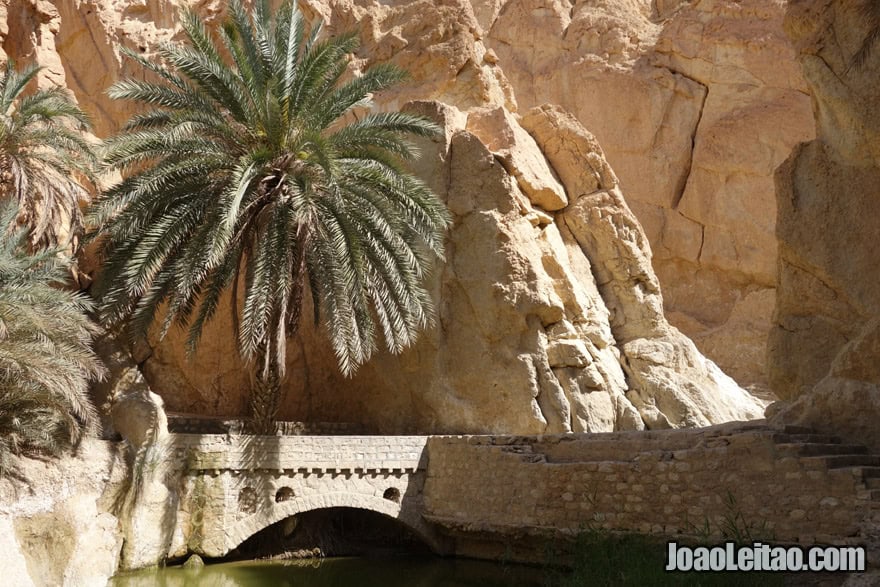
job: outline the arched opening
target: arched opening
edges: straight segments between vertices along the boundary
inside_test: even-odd
[[[240,512],[247,514],[252,514],[256,512],[257,508],[257,502],[258,500],[256,491],[251,487],[246,487],[240,490],[238,501],[238,507]]]
[[[294,497],[294,492],[292,488],[284,486],[280,488],[276,491],[275,498],[275,502],[279,503],[287,501]]]
[[[368,510],[346,507],[335,507],[308,511],[284,519],[268,527],[249,538],[230,554],[230,558],[259,558],[268,557],[291,558],[312,558],[334,556],[381,556],[393,554],[426,554],[431,552],[429,546],[407,527],[396,519]]]
[[[400,502],[400,490],[394,487],[388,487],[383,494],[384,499],[398,503]]]

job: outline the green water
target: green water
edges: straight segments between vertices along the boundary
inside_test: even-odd
[[[176,567],[140,572],[117,577],[110,581],[110,587],[246,587],[268,586],[289,587],[544,587],[546,571],[532,567],[461,559],[447,559],[426,556],[420,557],[368,558],[331,558],[312,561],[242,562],[209,565],[197,570]]]

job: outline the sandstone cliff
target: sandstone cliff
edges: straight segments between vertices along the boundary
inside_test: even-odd
[[[435,100],[448,128],[444,143],[427,146],[419,171],[447,199],[458,221],[450,236],[450,260],[437,274],[435,291],[441,301],[438,330],[401,358],[380,358],[350,382],[339,378],[321,338],[305,331],[291,358],[286,418],[361,420],[377,430],[490,431],[531,432],[703,424],[757,415],[757,405],[664,318],[661,285],[666,293],[667,316],[743,384],[760,388],[766,380],[762,357],[775,288],[771,171],[797,142],[813,135],[803,82],[781,33],[781,2],[571,2],[567,0],[399,2],[309,0],[301,4],[308,15],[323,17],[330,33],[357,28],[363,41],[355,67],[390,59],[410,71],[413,79],[391,95],[379,97],[380,107],[397,108],[411,100]],[[0,4],[0,35],[4,52],[18,60],[36,58],[47,67],[39,83],[66,85],[96,120],[96,133],[104,137],[118,128],[132,110],[108,100],[103,90],[117,78],[138,72],[120,57],[120,45],[148,54],[178,33],[173,2],[162,1],[73,0],[61,3],[16,0]],[[225,324],[217,324],[193,362],[187,361],[175,335],[161,345],[154,340],[133,350],[149,382],[173,410],[226,414],[243,411],[246,380]],[[616,169],[595,185],[587,183],[588,168],[565,178],[565,149],[593,158],[589,165]],[[564,118],[573,138],[556,145],[536,116]],[[222,1],[204,0],[190,3],[210,19],[218,17]],[[531,110],[545,103],[558,104],[576,116],[570,120],[556,109]],[[594,132],[606,155],[584,129]]]
[[[780,287],[769,350],[772,384],[781,397],[796,401],[776,417],[786,422],[808,424],[880,448],[880,434],[875,423],[880,403],[880,283],[876,277],[879,260],[876,245],[880,235],[880,118],[875,107],[880,90],[880,52],[875,50],[863,67],[852,66],[851,59],[868,32],[868,25],[857,9],[858,3],[840,3],[820,0],[790,4],[785,26],[795,45],[812,93],[818,133],[816,140],[800,145],[779,169],[776,176],[779,213],[777,231],[780,247]]]
[[[702,351],[745,386],[766,389],[765,344],[775,297],[776,255],[773,171],[788,155],[794,145],[814,135],[807,89],[781,24],[786,4],[783,0],[697,1],[626,1],[517,0],[474,3],[487,44],[495,52],[522,109],[553,102],[571,111],[598,139],[620,179],[629,204],[644,227],[654,253],[654,266],[663,287],[668,318],[694,340]]]

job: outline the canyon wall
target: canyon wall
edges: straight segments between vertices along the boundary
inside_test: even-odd
[[[553,107],[534,108],[519,121],[504,107],[473,109],[468,114],[438,102],[414,102],[404,108],[434,119],[444,131],[442,138],[423,142],[417,171],[447,204],[453,216],[446,259],[431,276],[430,288],[438,309],[437,325],[423,334],[412,348],[397,356],[381,352],[349,379],[341,377],[324,334],[307,323],[289,348],[287,396],[281,416],[308,421],[351,421],[383,433],[507,432],[512,433],[586,432],[696,426],[761,416],[760,404],[706,358],[664,317],[661,290],[650,264],[650,249],[642,229],[624,201],[618,181],[594,138],[571,116]],[[173,331],[163,343],[151,339],[144,370],[155,390],[192,387],[209,391],[203,396],[166,397],[166,403],[184,411],[197,411],[216,389],[244,389],[248,384],[247,369],[235,361],[234,341],[225,320],[211,325],[194,360],[218,369],[190,370],[179,350],[185,333]],[[219,374],[230,379],[217,384]],[[228,316],[228,303],[219,315]]]
[[[495,52],[522,109],[553,102],[572,112],[598,139],[620,179],[629,204],[645,228],[654,253],[654,266],[663,287],[668,318],[695,341],[699,348],[742,384],[757,390],[766,390],[765,344],[775,297],[777,256],[773,172],[797,143],[813,137],[814,129],[807,89],[782,26],[785,1],[612,1],[527,0],[476,2],[486,45]]]
[[[880,404],[880,286],[876,275],[880,260],[876,245],[880,235],[880,117],[875,109],[880,88],[880,52],[876,48],[860,67],[851,61],[869,32],[871,24],[858,9],[859,2],[842,3],[819,0],[791,3],[785,24],[795,46],[812,94],[818,138],[799,146],[777,171],[778,222],[780,287],[769,350],[772,384],[779,395],[792,403],[776,409],[778,419],[829,430],[877,449],[880,445],[876,417]]]
[[[376,98],[379,108],[398,108],[412,100],[438,100],[446,126],[445,142],[426,146],[427,155],[417,170],[448,200],[458,220],[450,238],[450,260],[434,282],[441,300],[438,329],[399,359],[381,358],[350,382],[339,377],[322,338],[307,331],[292,348],[285,418],[356,419],[383,431],[519,431],[610,430],[630,427],[703,424],[758,414],[758,408],[711,361],[757,392],[767,389],[764,349],[775,294],[772,171],[796,143],[814,134],[806,88],[780,27],[784,2],[732,1],[658,2],[571,2],[567,0],[400,2],[310,0],[300,3],[307,16],[325,19],[329,33],[358,29],[363,45],[354,58],[355,69],[388,59],[409,70],[411,79],[395,91]],[[20,61],[37,59],[46,67],[38,83],[66,85],[95,120],[95,133],[103,138],[119,128],[133,109],[107,99],[105,87],[125,75],[143,75],[121,57],[120,45],[150,55],[160,42],[180,36],[172,1],[69,0],[62,2],[11,0],[0,4],[0,36],[4,53]],[[217,324],[193,361],[186,358],[177,336],[137,344],[132,352],[150,383],[172,410],[219,414],[242,413],[249,381],[235,355],[228,324]],[[560,166],[532,113],[546,103],[561,105],[603,145],[589,150],[616,170],[615,179],[586,189],[563,178]],[[220,0],[201,0],[189,4],[212,21],[220,15]],[[605,236],[591,236],[593,204],[608,218]],[[620,293],[616,271],[630,272],[627,293]],[[621,233],[632,238],[621,250],[607,249]],[[626,268],[611,268],[622,253],[628,255]],[[732,390],[721,400],[709,400],[716,389]],[[695,346],[666,321],[694,339]]]

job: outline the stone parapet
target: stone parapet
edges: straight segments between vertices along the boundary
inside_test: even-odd
[[[422,436],[286,436],[266,437],[174,434],[174,451],[188,471],[255,471],[260,470],[283,471],[415,471],[426,468],[424,450],[428,437]]]

